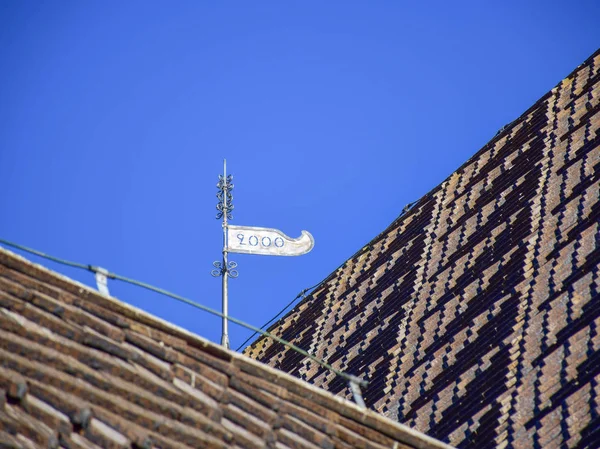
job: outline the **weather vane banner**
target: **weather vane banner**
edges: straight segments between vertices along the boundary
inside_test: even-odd
[[[229,253],[235,253],[280,256],[297,256],[305,254],[312,250],[314,243],[312,235],[306,231],[302,231],[300,238],[291,238],[277,229],[269,228],[231,225],[227,222],[232,219],[233,203],[233,175],[227,175],[227,167],[225,159],[223,165],[223,174],[218,176],[217,193],[218,202],[216,208],[218,212],[215,218],[222,220],[223,248],[221,261],[214,261],[211,276],[222,278],[222,328],[221,343],[226,349],[230,347],[228,332],[228,279],[238,277],[237,263],[228,259]]]
[[[297,256],[305,254],[312,250],[314,244],[314,240],[311,234],[306,231],[302,231],[300,238],[291,238],[280,231],[272,228],[227,225],[227,252],[248,254],[280,256]]]

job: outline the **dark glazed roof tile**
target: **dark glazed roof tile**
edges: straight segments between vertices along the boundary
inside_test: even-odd
[[[364,393],[366,404],[374,410],[461,448],[498,447],[600,447],[600,336],[600,50],[511,124],[502,129],[487,145],[326,279],[324,283],[269,330],[303,348],[314,348],[315,354],[337,368],[366,378],[371,382]],[[348,399],[351,395],[347,386],[304,357],[260,338],[244,353]]]

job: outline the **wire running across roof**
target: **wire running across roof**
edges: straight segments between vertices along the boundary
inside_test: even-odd
[[[347,370],[370,381],[363,395],[367,406],[423,432],[461,448],[512,447],[600,447],[600,51],[598,51],[514,122],[503,129],[479,152],[335,272],[323,284],[268,330],[306,349],[341,370]],[[349,397],[347,386],[303,357],[278,347],[261,337],[244,353],[339,395]]]
[[[319,364],[330,371],[343,378],[350,383],[354,383],[355,393],[354,399],[360,406],[364,407],[360,391],[360,386],[366,386],[367,382],[359,378],[348,373],[341,372],[304,350],[286,341],[263,330],[231,316],[227,316],[222,313],[202,304],[171,292],[144,282],[126,277],[94,265],[75,262],[56,257],[28,247],[0,238],[0,243],[57,263],[63,265],[91,272],[96,274],[101,273],[107,278],[121,281],[160,294],[221,318],[226,318],[230,321],[241,326],[254,331],[254,335],[260,334],[288,347],[293,350]],[[104,293],[108,293],[108,288]]]
[[[267,366],[215,344],[151,315],[30,262],[0,247],[0,447],[19,449],[108,449],[275,448],[302,448],[445,449],[447,445]]]

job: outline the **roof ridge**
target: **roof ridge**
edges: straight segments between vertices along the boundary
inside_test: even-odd
[[[289,374],[257,361],[247,356],[225,348],[194,333],[132,305],[126,303],[112,296],[106,295],[82,283],[34,262],[1,246],[0,247],[0,261],[13,269],[20,271],[25,269],[55,283],[61,284],[60,287],[79,295],[84,293],[86,298],[93,297],[95,303],[108,305],[111,311],[118,311],[128,318],[132,318],[179,338],[220,358],[229,361],[243,372],[265,374],[275,384],[294,390],[309,390],[312,399],[318,399],[321,405],[333,410],[345,417],[366,425],[402,442],[413,445],[420,449],[447,449],[451,446],[388,418],[374,411],[361,408],[353,402],[335,395]]]

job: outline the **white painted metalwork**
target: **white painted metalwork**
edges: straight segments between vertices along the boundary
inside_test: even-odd
[[[233,203],[233,175],[227,175],[226,166],[226,160],[223,161],[223,175],[219,175],[218,189],[217,196],[218,200],[216,218],[222,220],[223,243],[222,260],[213,262],[214,269],[210,272],[213,277],[222,277],[222,311],[223,315],[221,345],[227,348],[230,347],[228,332],[228,277],[236,278],[238,275],[236,263],[227,259],[230,252],[237,253],[283,256],[296,256],[308,253],[314,247],[314,240],[311,234],[303,230],[299,238],[291,238],[276,229],[267,228],[229,225],[228,221],[232,219]]]
[[[97,267],[95,271],[95,278],[98,290],[105,295],[110,296],[108,287],[107,282],[108,271],[103,268]]]
[[[227,230],[227,248],[228,252],[247,254],[279,256],[297,256],[305,254],[312,250],[314,246],[314,240],[311,234],[306,231],[302,231],[300,238],[291,238],[279,230],[272,228],[228,225]]]
[[[366,408],[366,406],[363,398],[362,395],[359,382],[363,382],[362,379],[357,379],[355,380],[350,380],[349,383],[350,389],[353,395],[354,400],[357,405],[362,408]]]

